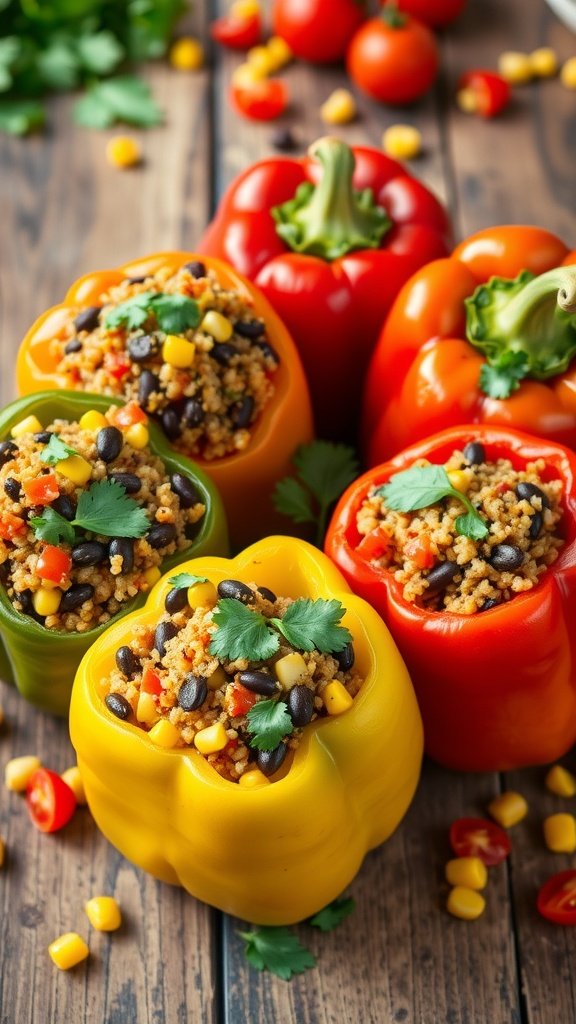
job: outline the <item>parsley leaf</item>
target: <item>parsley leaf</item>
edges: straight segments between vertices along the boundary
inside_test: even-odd
[[[343,922],[355,909],[355,902],[353,898],[341,898],[333,901],[308,920],[312,926],[319,928],[323,932],[330,932]]]
[[[115,328],[124,326],[128,329],[135,329],[144,325],[150,315],[150,310],[152,301],[157,293],[153,292],[143,292],[120,304],[114,308],[107,314],[105,322],[106,328]]]
[[[72,524],[53,509],[49,507],[45,507],[41,516],[30,519],[30,524],[34,530],[35,535],[37,539],[45,541],[49,544],[57,546],[62,543],[73,545],[76,538],[75,530]]]
[[[301,973],[315,966],[316,962],[315,958],[306,948],[302,946],[297,937],[284,927],[261,926],[248,932],[237,932],[245,943],[245,954],[249,963],[259,971],[267,970],[284,980],[289,981],[293,975]]]
[[[285,703],[273,698],[258,702],[251,707],[247,714],[247,728],[249,732],[254,734],[249,742],[251,748],[265,751],[272,751],[277,747],[283,738],[293,732],[294,727]]]
[[[469,512],[456,518],[455,527],[458,534],[464,535],[473,540],[481,540],[485,538],[488,532],[485,524],[482,518],[476,513]]]
[[[304,486],[292,477],[286,477],[277,483],[274,494],[274,503],[279,510],[297,523],[316,522],[316,515],[313,509],[311,496]]]
[[[315,649],[323,653],[340,652],[352,639],[349,630],[339,624],[346,610],[337,599],[328,600],[322,599],[313,600],[301,598],[297,600],[287,608],[283,618],[275,618],[269,619],[289,642],[293,646],[303,651],[311,651]]]
[[[54,38],[44,50],[38,54],[36,66],[43,84],[50,89],[58,91],[67,91],[72,89],[78,84],[80,63],[72,41],[67,38]]]
[[[104,30],[96,33],[80,37],[77,43],[78,54],[84,68],[95,75],[106,75],[113,71],[123,58],[125,54],[124,48],[111,31]]]
[[[35,101],[15,100],[4,100],[0,100],[0,132],[16,135],[25,135],[44,124],[45,113],[41,104]]]
[[[160,123],[163,119],[162,113],[152,97],[149,87],[145,81],[134,76],[119,76],[103,81],[94,83],[83,98],[76,103],[74,110],[74,115],[77,122],[85,127],[101,127],[105,116],[107,124],[122,122],[140,127],[151,127]],[[101,109],[101,114],[95,113]]]
[[[446,498],[451,497],[462,503],[467,508],[467,515],[459,516],[455,523],[456,531],[475,540],[480,540],[487,536],[489,531],[484,519],[477,511],[465,494],[453,488],[445,468],[439,464],[421,467],[413,466],[407,470],[396,473],[390,479],[388,483],[376,489],[376,494],[382,497],[388,508],[402,512],[415,511],[437,503]]]
[[[105,479],[92,484],[90,488],[82,493],[79,499],[73,524],[93,533],[111,537],[139,538],[145,534],[150,525],[146,511],[127,495],[122,486],[110,479]]]
[[[297,472],[298,481],[289,477],[279,481],[273,494],[273,502],[278,511],[297,522],[317,522],[316,544],[321,548],[330,508],[344,490],[357,476],[359,469],[354,451],[350,446],[323,441],[314,441],[298,448],[293,459]]]
[[[213,621],[219,626],[212,637],[209,648],[210,653],[218,657],[233,660],[245,658],[249,660],[264,660],[273,656],[279,648],[279,636],[271,631],[266,618],[261,614],[249,609],[239,601],[225,597],[219,601],[213,614]]]
[[[185,589],[200,583],[208,582],[207,577],[198,576],[188,573],[180,573],[175,576],[169,578],[168,582],[176,589]]]
[[[78,455],[77,451],[68,445],[56,434],[52,434],[48,445],[44,447],[40,455],[41,461],[49,465],[53,466],[71,456]]]
[[[486,394],[495,399],[506,399],[519,388],[520,382],[529,374],[529,361],[526,353],[519,351],[508,351],[503,354],[493,363],[486,362],[481,368],[479,380],[480,388]]]
[[[200,311],[197,303],[186,296],[178,294],[169,295],[153,292],[143,292],[113,308],[106,317],[105,326],[109,328],[116,328],[123,325],[128,329],[134,329],[143,326],[150,315],[154,315],[161,330],[167,333],[181,333],[187,329],[196,327],[200,321]]]

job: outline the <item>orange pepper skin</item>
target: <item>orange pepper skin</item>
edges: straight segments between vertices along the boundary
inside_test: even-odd
[[[244,451],[212,461],[193,456],[194,460],[218,487],[229,517],[232,543],[236,548],[275,529],[286,527],[286,522],[273,507],[271,497],[276,482],[292,472],[291,458],[298,445],[309,442],[313,436],[312,414],[308,388],[298,353],[287,330],[278,316],[258,289],[229,266],[217,258],[180,251],[155,254],[123,265],[117,269],[88,274],[74,283],[66,295],[63,303],[48,310],[34,323],[21,344],[17,361],[17,382],[19,394],[23,395],[46,389],[74,388],[75,382],[56,371],[57,359],[50,345],[51,340],[59,335],[71,314],[75,316],[84,307],[99,304],[102,293],[127,278],[152,274],[165,267],[175,271],[184,263],[199,259],[216,273],[223,287],[233,289],[253,303],[254,313],[265,320],[270,341],[281,359],[274,377],[275,392],[254,428],[250,442]]]
[[[538,275],[559,266],[576,263],[576,252],[570,252],[560,239],[542,228],[511,225],[482,230],[461,243],[449,258],[432,262],[414,274],[397,296],[379,337],[366,378],[364,396],[362,434],[365,459],[369,466],[380,464],[401,449],[437,431],[463,423],[489,423],[510,426],[572,446],[576,445],[576,376],[573,368],[546,381],[525,379],[508,399],[494,400],[481,391],[478,378],[486,357],[466,340],[466,312],[464,300],[491,277],[514,278],[524,269]]]
[[[555,761],[576,741],[576,634],[573,627],[576,614],[576,456],[566,448],[502,427],[467,425],[446,430],[420,442],[360,477],[341,498],[328,529],[325,548],[356,593],[372,604],[387,624],[407,664],[415,688],[424,723],[426,752],[435,760],[451,769],[479,771],[504,770]],[[429,611],[406,601],[392,573],[366,559],[358,545],[361,538],[356,526],[357,512],[370,489],[384,483],[393,475],[422,457],[439,464],[471,440],[481,441],[489,459],[506,457],[518,468],[536,458],[544,457],[551,478],[560,478],[564,484],[563,496],[565,543],[558,558],[536,587],[493,609],[471,615]]]

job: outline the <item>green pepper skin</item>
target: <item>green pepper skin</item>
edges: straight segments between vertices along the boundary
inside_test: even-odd
[[[0,678],[15,685],[26,700],[42,710],[60,716],[67,716],[73,680],[80,660],[92,644],[113,622],[142,606],[148,594],[144,593],[125,603],[123,610],[106,623],[82,634],[74,634],[48,630],[29,617],[21,614],[13,607],[4,588],[0,586]],[[170,474],[178,472],[190,478],[196,487],[206,508],[197,536],[186,550],[177,552],[164,560],[160,567],[163,574],[190,558],[202,555],[227,555],[229,550],[226,518],[220,495],[212,482],[192,461],[174,451],[160,430],[152,423],[148,423],[151,450],[161,458]],[[8,439],[13,426],[29,415],[36,415],[44,425],[58,418],[77,420],[90,408],[104,413],[110,406],[122,404],[108,397],[62,390],[41,392],[14,401],[0,413],[0,440]]]

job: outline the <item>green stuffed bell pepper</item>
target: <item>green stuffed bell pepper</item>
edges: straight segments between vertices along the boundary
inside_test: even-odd
[[[137,407],[121,406],[109,398],[74,392],[41,392],[10,404],[0,415],[0,674],[37,707],[61,716],[67,713],[73,679],[80,659],[98,636],[117,618],[139,608],[159,576],[193,555],[228,553],[226,517],[218,492],[202,471],[186,457],[177,454]]]

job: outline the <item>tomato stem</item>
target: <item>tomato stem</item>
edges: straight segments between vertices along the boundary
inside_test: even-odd
[[[407,19],[406,15],[398,9],[396,2],[389,2],[380,10],[379,15],[382,20],[389,28],[396,29],[402,28],[406,25]]]

